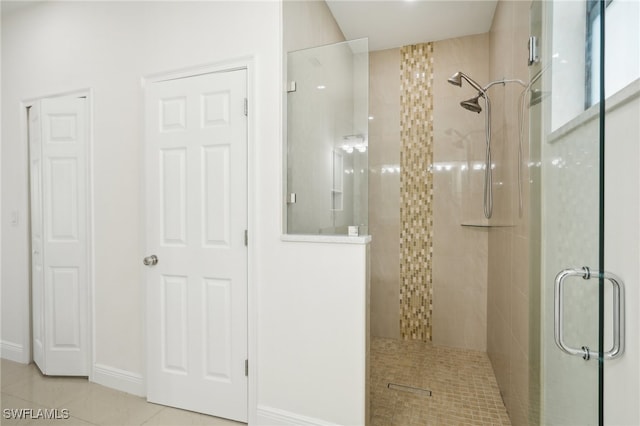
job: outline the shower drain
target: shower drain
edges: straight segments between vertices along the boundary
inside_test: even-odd
[[[388,383],[387,388],[390,389],[408,392],[424,396],[432,396],[432,391],[427,389],[409,386],[407,385],[392,383]]]

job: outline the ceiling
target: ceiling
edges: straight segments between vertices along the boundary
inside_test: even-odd
[[[368,37],[370,51],[393,48],[402,46],[488,32],[492,22],[497,0],[389,0],[385,1],[369,0],[325,0],[347,40]]]
[[[431,41],[483,33],[489,31],[498,0],[325,0],[347,40],[369,37],[369,50],[373,51]],[[34,1],[16,0],[12,1],[0,0],[1,13],[9,13],[22,7],[39,3]]]

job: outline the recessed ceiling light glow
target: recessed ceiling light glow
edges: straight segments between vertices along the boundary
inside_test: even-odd
[[[319,90],[323,90],[327,87],[324,85],[318,85],[317,88]]]

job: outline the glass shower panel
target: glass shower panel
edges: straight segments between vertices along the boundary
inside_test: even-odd
[[[368,234],[368,42],[366,38],[319,47],[291,52],[287,56],[287,186],[286,232],[290,234],[311,234],[348,235],[348,226],[358,226],[359,235]]]
[[[598,355],[602,330],[601,312],[602,304],[599,280],[571,277],[565,281],[563,294],[558,299],[556,277],[560,271],[588,266],[594,271],[600,269],[601,238],[600,167],[601,150],[599,105],[584,110],[589,96],[593,93],[591,85],[596,84],[600,94],[599,81],[590,81],[588,74],[588,60],[600,64],[599,52],[589,57],[589,46],[595,41],[589,39],[586,31],[590,1],[536,1],[532,3],[532,34],[540,40],[541,62],[530,69],[531,89],[527,106],[529,110],[531,150],[531,250],[531,335],[538,338],[531,346],[531,371],[538,373],[531,398],[533,421],[538,424],[598,424],[602,399],[601,362]],[[563,330],[565,342],[570,346],[584,350],[589,360],[563,352],[556,343],[556,329]],[[563,321],[558,321],[556,301],[563,309]]]

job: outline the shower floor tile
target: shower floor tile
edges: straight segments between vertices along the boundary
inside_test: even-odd
[[[370,393],[371,409],[371,426],[456,425],[511,425],[509,418],[502,400],[490,362],[486,354],[482,352],[433,345],[429,343],[379,338],[373,338],[371,342],[371,384]],[[415,388],[431,390],[432,396],[427,396],[426,392],[393,389],[388,388],[389,383]]]

